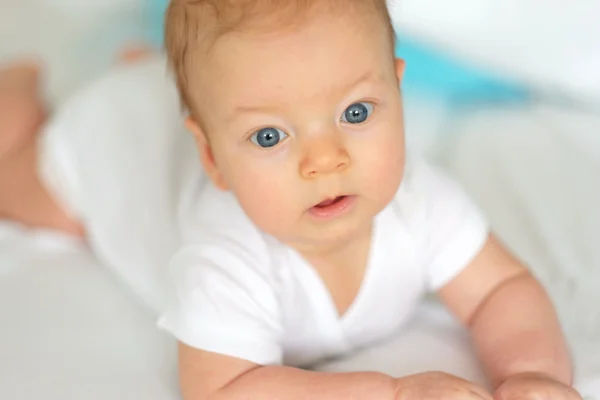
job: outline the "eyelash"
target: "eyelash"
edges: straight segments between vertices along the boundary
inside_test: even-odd
[[[376,110],[378,105],[375,101],[369,100],[361,100],[354,102],[347,106],[340,117],[340,122],[343,123],[356,126],[360,126],[367,123],[372,117]],[[346,111],[351,107],[358,104],[368,104],[371,108],[366,120],[360,123],[354,123],[354,124],[348,121],[344,121]]]
[[[368,122],[368,121],[378,109],[379,103],[374,100],[370,99],[363,99],[352,103],[346,107],[339,118],[339,121],[349,125],[360,126]],[[355,124],[342,120],[347,109],[356,104],[365,103],[371,105],[372,109],[369,115],[367,120],[361,123]],[[280,130],[289,137],[290,135],[286,130],[278,128],[274,126],[265,126],[258,128],[254,129],[245,135],[245,140],[260,148],[261,147],[257,145],[251,140],[255,135],[262,130],[267,128],[271,128]],[[287,141],[287,137],[278,144],[273,147],[279,147],[280,144]],[[265,150],[270,148],[262,148]]]
[[[282,129],[277,128],[273,127],[264,127],[258,129],[254,131],[249,136],[247,140],[256,146],[265,150],[272,149],[278,147],[288,139],[290,135]],[[272,146],[268,147],[262,147],[258,141],[254,136],[258,135],[261,131],[271,129],[277,132],[281,132],[283,135],[278,136],[285,136],[276,143]]]

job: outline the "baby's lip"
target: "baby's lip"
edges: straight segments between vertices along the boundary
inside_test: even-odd
[[[321,221],[330,220],[344,215],[351,211],[356,202],[356,196],[352,195],[342,195],[334,197],[329,197],[309,209],[309,214],[314,218]]]
[[[328,207],[342,200],[346,197],[349,197],[346,195],[340,195],[338,196],[330,196],[325,199],[322,201],[316,204],[312,207],[310,208],[323,208]]]

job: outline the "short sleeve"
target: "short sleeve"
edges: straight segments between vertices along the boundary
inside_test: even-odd
[[[420,216],[419,221],[422,225],[419,229],[421,246],[425,269],[425,277],[429,290],[436,291],[440,289],[457,276],[474,258],[481,251],[489,236],[489,229],[488,222],[479,208],[455,180],[436,167],[420,162],[411,169],[409,178],[411,189],[418,193],[418,207]]]
[[[199,244],[186,246],[174,256],[170,267],[172,288],[169,306],[159,320],[159,326],[170,332],[180,341],[194,348],[242,359],[261,365],[280,365],[283,359],[281,342],[282,334],[281,320],[274,282],[264,265],[255,265],[265,261],[256,257],[239,247],[237,243],[228,243],[227,238],[211,239]]]

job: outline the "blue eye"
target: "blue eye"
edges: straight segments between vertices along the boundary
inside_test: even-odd
[[[374,109],[374,105],[372,103],[364,102],[361,102],[350,105],[345,111],[342,117],[341,121],[353,124],[359,124],[365,122],[372,113]]]
[[[277,145],[288,137],[286,133],[276,128],[269,127],[261,129],[254,133],[250,139],[252,143],[253,143],[263,148],[269,148],[273,147]]]

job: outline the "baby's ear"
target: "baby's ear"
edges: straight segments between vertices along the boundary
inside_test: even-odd
[[[203,131],[197,122],[191,116],[187,116],[185,120],[185,125],[186,129],[196,138],[194,139],[198,140],[205,135]]]
[[[405,62],[403,59],[397,58],[395,61],[395,63],[396,75],[399,83],[402,83],[404,75],[405,69]]]
[[[222,174],[215,161],[214,154],[207,137],[204,131],[201,127],[192,117],[188,117],[185,122],[186,127],[194,137],[195,139],[201,162],[206,173],[216,187],[225,191],[230,190]]]

